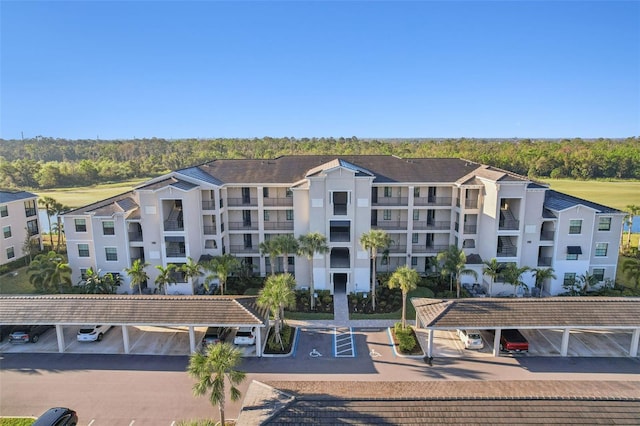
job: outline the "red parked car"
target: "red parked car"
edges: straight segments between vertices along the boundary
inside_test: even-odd
[[[528,352],[529,346],[528,342],[524,336],[516,329],[505,329],[501,331],[500,342],[500,351],[521,352]]]

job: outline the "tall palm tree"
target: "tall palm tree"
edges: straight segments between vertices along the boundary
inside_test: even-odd
[[[519,267],[514,263],[509,263],[505,268],[503,272],[504,277],[506,282],[514,286],[514,295],[516,295],[518,287],[526,287],[526,285],[521,278],[524,273],[530,270],[528,266]]]
[[[536,268],[532,270],[535,280],[535,286],[540,289],[540,296],[542,296],[542,292],[544,287],[544,283],[549,279],[555,279],[557,278],[554,272],[555,272],[553,268]]]
[[[165,268],[161,265],[157,265],[155,269],[158,269],[159,273],[155,280],[155,283],[158,287],[158,291],[161,293],[167,294],[167,287],[174,283],[174,278],[173,273],[176,268],[176,264],[168,264]]]
[[[376,276],[377,258],[379,250],[383,250],[391,245],[391,238],[385,231],[374,229],[362,234],[360,238],[360,243],[363,248],[368,251],[372,264],[372,278],[371,283],[372,307],[375,312],[376,306],[376,285],[377,281]]]
[[[626,247],[630,247],[632,230],[633,224],[633,220],[635,216],[640,215],[640,206],[636,205],[627,205],[627,214],[624,219],[626,224],[628,228],[627,232],[627,236]]]
[[[144,262],[140,259],[136,259],[130,268],[125,268],[125,271],[130,278],[130,285],[133,290],[137,286],[141,295],[142,293],[142,286],[149,280],[149,276],[145,270],[145,269],[150,263]]]
[[[590,289],[598,283],[598,280],[596,276],[591,274],[586,270],[585,273],[578,276],[578,281],[581,286],[581,294],[586,295]]]
[[[486,275],[490,278],[489,295],[492,296],[492,286],[496,279],[502,272],[504,268],[503,264],[498,262],[496,258],[493,258],[489,261],[484,261],[484,266],[482,271],[484,275]]]
[[[295,294],[294,289],[296,284],[295,280],[291,274],[285,273],[268,277],[263,288],[259,293],[257,301],[258,305],[270,309],[274,317],[274,335],[277,343],[278,342],[284,349],[281,332],[284,321],[284,308],[295,306]]]
[[[121,284],[121,279],[119,275],[115,276],[111,273],[107,273],[102,275],[100,270],[94,272],[93,268],[89,268],[86,272],[86,276],[81,283],[84,289],[87,294],[115,294],[117,287]]]
[[[627,278],[635,283],[635,288],[638,288],[640,285],[640,260],[634,259],[625,259],[622,264],[622,270],[626,275]]]
[[[277,258],[280,254],[280,249],[276,243],[275,239],[270,239],[264,241],[259,244],[259,248],[261,255],[265,256],[269,256],[269,260],[271,269],[271,273],[273,276],[276,272],[276,266]]]
[[[65,257],[52,250],[50,252],[38,254],[30,264],[27,270],[30,282],[38,292],[45,293],[50,293],[56,291],[60,293],[71,287],[71,269]]]
[[[279,249],[280,254],[284,256],[283,265],[283,271],[285,274],[288,273],[288,260],[289,254],[297,253],[299,245],[298,240],[291,234],[284,234],[276,237],[274,240],[275,243]]]
[[[46,196],[38,199],[38,204],[44,207],[47,216],[48,224],[49,235],[51,247],[53,251],[53,243],[52,236],[53,234],[52,229],[51,218],[56,212],[55,205],[57,201],[51,197]]]
[[[64,227],[62,221],[62,215],[71,209],[69,206],[56,202],[53,206],[57,219],[57,234],[56,251],[60,251],[61,240],[64,233]]]
[[[217,279],[219,280],[221,295],[224,295],[224,293],[228,276],[240,268],[241,263],[236,257],[228,253],[221,256],[216,256],[203,266],[211,273],[205,278],[205,286],[208,288],[212,280]]]
[[[313,232],[299,236],[299,247],[298,251],[299,255],[304,256],[310,261],[310,304],[312,310],[315,306],[314,289],[313,260],[316,253],[320,254],[324,254],[328,252],[329,248],[326,237],[318,232]]]
[[[187,257],[187,263],[182,265],[180,269],[183,273],[186,280],[188,281],[193,278],[196,278],[203,275],[202,266],[198,263],[194,261],[191,257]]]
[[[408,293],[416,288],[420,278],[416,270],[413,269],[406,265],[405,265],[398,268],[391,276],[388,283],[389,288],[400,288],[402,292],[402,328],[406,328],[406,302]]]
[[[244,381],[246,374],[236,369],[242,358],[242,352],[229,343],[224,342],[216,345],[209,345],[204,353],[197,352],[191,355],[187,371],[190,376],[196,379],[193,389],[194,395],[201,396],[210,391],[209,400],[213,406],[219,406],[220,424],[225,426],[226,381],[230,383],[230,395],[232,402],[240,399],[241,393],[237,386]]]
[[[461,279],[461,275],[473,275],[477,280],[477,273],[473,270],[465,268],[466,264],[466,257],[465,253],[454,245],[450,245],[446,251],[438,253],[437,260],[442,263],[441,273],[443,277],[448,276],[450,281],[450,291],[453,291],[453,283],[455,280],[456,286],[456,293],[458,298],[460,297]]]

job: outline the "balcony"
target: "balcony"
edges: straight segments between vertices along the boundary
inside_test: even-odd
[[[255,245],[247,246],[240,244],[242,245],[231,245],[230,247],[231,253],[257,253],[259,252],[259,248]]]
[[[477,232],[477,225],[464,225],[463,228],[465,234],[476,234]]]
[[[542,267],[550,267],[552,264],[552,257],[539,257],[537,262],[537,266]]]
[[[280,197],[276,198],[263,198],[263,205],[266,207],[288,207],[293,206],[293,198],[291,197]]]
[[[478,199],[466,199],[465,202],[465,208],[470,209],[477,209],[478,207]]]
[[[244,198],[227,198],[227,205],[230,207],[242,207],[253,206],[257,207],[258,203],[257,202],[257,198],[249,197],[251,198],[242,197]]]
[[[428,245],[413,245],[412,248],[412,252],[415,253],[439,253],[447,250],[449,246],[447,245],[439,245],[432,244]]]
[[[451,225],[451,221],[413,221],[413,230],[450,230]]]
[[[202,200],[202,210],[214,210],[216,209],[215,202],[214,200]]]
[[[542,230],[540,234],[540,240],[543,241],[554,241],[555,231],[548,231]]]
[[[452,198],[450,197],[414,197],[414,206],[451,206]]]
[[[184,222],[181,220],[167,220],[165,221],[164,222],[164,230],[167,231],[184,231]]]
[[[372,226],[377,229],[392,230],[407,230],[407,221],[406,221],[381,220],[383,221],[378,221],[378,223],[374,225]]]
[[[500,247],[498,248],[496,253],[496,257],[516,257],[517,255],[517,247],[513,246],[515,247]]]
[[[143,241],[143,235],[141,231],[131,231],[133,232],[128,232],[129,241],[132,242],[139,242]]]
[[[258,225],[257,223],[249,222],[229,222],[229,230],[256,230],[258,229]]]
[[[265,221],[264,224],[264,230],[293,230],[293,221]]]
[[[206,235],[216,235],[216,226],[214,225],[206,225],[204,226],[203,227],[203,233]]]
[[[501,209],[500,213],[499,226],[499,230],[519,230],[519,220],[516,219],[512,211],[507,209]]]
[[[376,206],[408,206],[408,197],[381,197],[371,203]]]
[[[186,252],[185,247],[176,247],[168,246],[166,249],[166,257],[169,258],[177,258],[186,257]]]

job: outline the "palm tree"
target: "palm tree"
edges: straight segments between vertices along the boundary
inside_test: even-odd
[[[634,287],[637,288],[640,286],[640,260],[634,259],[625,259],[622,264],[622,270],[626,275],[627,278],[635,283]]]
[[[157,265],[155,269],[158,269],[159,273],[155,280],[155,283],[158,287],[158,291],[161,293],[167,294],[167,286],[174,283],[174,279],[173,272],[176,268],[176,264],[168,264],[165,268],[161,265]]]
[[[326,254],[329,250],[326,237],[318,232],[313,232],[299,236],[299,247],[298,251],[299,255],[307,257],[310,263],[310,304],[312,311],[315,307],[314,288],[313,263],[313,258],[316,253],[321,254]]]
[[[456,285],[456,293],[458,298],[460,297],[461,277],[463,275],[473,275],[477,280],[477,273],[473,270],[465,268],[466,264],[466,257],[465,253],[454,245],[450,245],[447,251],[441,252],[437,255],[437,260],[442,263],[441,273],[443,277],[448,276],[450,281],[450,292],[453,291],[453,282],[455,279]]]
[[[542,294],[544,283],[549,279],[555,279],[557,278],[554,272],[554,268],[536,268],[532,270],[535,280],[535,286],[540,289],[540,297]]]
[[[578,281],[581,285],[581,293],[585,296],[590,289],[590,288],[596,285],[597,285],[598,281],[597,277],[591,274],[590,275],[588,271],[585,271],[585,273],[578,276]]]
[[[514,286],[514,295],[516,295],[518,287],[527,287],[525,283],[521,279],[522,275],[531,269],[527,266],[519,267],[514,263],[509,263],[505,268],[503,272],[504,277],[506,282]]]
[[[266,240],[259,244],[259,248],[261,255],[266,256],[268,255],[271,269],[271,273],[273,276],[276,272],[276,264],[277,258],[280,254],[280,249],[277,245],[275,239]]]
[[[38,292],[49,293],[56,291],[62,293],[65,288],[71,287],[71,269],[64,256],[57,253],[52,250],[46,253],[38,254],[31,263],[27,269],[30,282]]]
[[[111,273],[101,275],[100,270],[94,272],[93,268],[89,268],[86,272],[86,277],[80,282],[87,294],[115,294],[117,287],[121,284],[121,279],[119,275],[115,276]]]
[[[413,269],[405,265],[398,268],[391,276],[388,283],[389,288],[400,288],[402,292],[402,329],[406,328],[406,301],[408,293],[416,288],[420,278],[416,270]]]
[[[496,279],[502,272],[504,268],[503,264],[498,262],[496,258],[493,258],[489,261],[484,261],[484,266],[482,271],[483,275],[487,275],[490,279],[489,296],[492,296],[492,286]]]
[[[190,257],[187,258],[187,263],[182,265],[180,268],[184,275],[186,281],[203,275],[202,269],[202,265],[196,262]]]
[[[628,228],[627,232],[627,236],[626,247],[630,247],[632,230],[634,216],[640,215],[640,206],[636,205],[627,205],[627,214],[624,219],[626,224]]]
[[[205,286],[208,290],[210,284],[216,277],[219,281],[221,294],[223,296],[228,276],[240,268],[240,261],[234,256],[228,253],[221,256],[217,256],[215,257],[205,264],[204,268],[211,272],[205,279]]]
[[[376,267],[378,251],[383,250],[391,245],[391,237],[384,231],[375,229],[362,234],[360,238],[360,243],[363,248],[368,251],[369,254],[372,261],[372,279],[371,281],[372,307],[375,312],[376,305]]]
[[[259,294],[257,301],[258,305],[270,309],[274,317],[274,337],[279,344],[284,348],[282,340],[281,332],[284,319],[284,308],[295,306],[295,294],[294,289],[296,284],[295,280],[291,274],[286,273],[271,276],[267,278],[265,285]]]
[[[60,203],[56,202],[53,206],[55,213],[57,217],[57,234],[56,251],[59,251],[61,243],[61,238],[64,233],[64,227],[62,221],[62,215],[66,212],[70,210],[70,207]]]
[[[201,396],[210,391],[209,400],[213,406],[218,405],[221,425],[225,426],[226,381],[228,380],[230,385],[230,395],[232,402],[240,399],[241,393],[237,386],[243,382],[246,376],[244,372],[236,370],[242,359],[242,352],[227,342],[214,345],[209,345],[205,353],[197,352],[191,355],[187,371],[190,376],[196,379],[193,389],[194,396]]]
[[[149,279],[149,277],[145,270],[149,263],[144,262],[140,259],[135,259],[131,267],[129,268],[125,268],[125,271],[130,278],[130,285],[133,290],[137,286],[141,295],[142,293],[142,287]]]
[[[43,206],[47,215],[49,233],[50,239],[51,248],[53,251],[52,229],[51,218],[56,212],[55,205],[57,201],[50,197],[46,196],[38,199],[38,203]]]
[[[291,234],[285,234],[277,236],[274,240],[274,242],[278,248],[280,253],[284,257],[283,264],[283,271],[285,274],[288,273],[288,260],[289,254],[297,253],[299,245],[298,240]]]

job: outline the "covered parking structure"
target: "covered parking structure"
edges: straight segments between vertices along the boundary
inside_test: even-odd
[[[127,326],[188,327],[190,347],[191,352],[195,352],[197,346],[194,327],[256,327],[256,356],[262,356],[262,335],[261,330],[268,326],[268,316],[266,310],[258,308],[255,297],[245,296],[176,296],[154,295],[48,295],[44,296],[0,296],[0,325],[54,325],[56,329],[58,348],[59,352],[64,352],[65,346],[63,326],[81,326],[87,324],[108,324],[122,327],[124,353],[131,353]]]
[[[625,330],[631,332],[631,343],[628,353],[632,358],[637,356],[640,337],[640,298],[570,297],[548,298],[471,298],[451,300],[424,298],[411,298],[416,314],[416,327],[429,330],[427,356],[431,357],[433,353],[433,338],[435,330],[475,329],[482,330],[495,330],[493,346],[493,356],[499,356],[501,330],[508,329],[563,330],[560,352],[560,356],[567,356],[571,330]]]

